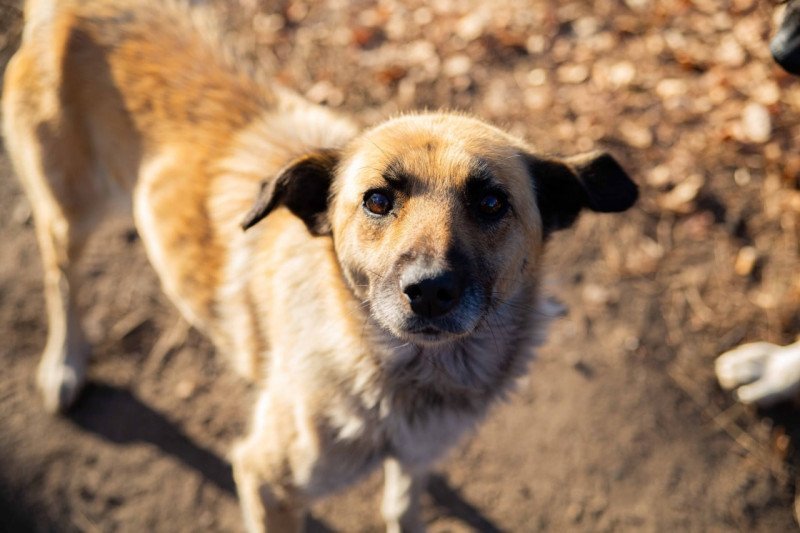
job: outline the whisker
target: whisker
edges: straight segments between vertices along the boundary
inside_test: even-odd
[[[385,155],[388,157],[389,156],[388,152],[387,152],[371,139],[368,137],[362,137],[364,138],[370,142],[372,144]]]

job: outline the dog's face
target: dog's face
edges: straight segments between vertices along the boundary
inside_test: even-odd
[[[499,305],[536,284],[544,241],[551,232],[570,225],[584,206],[597,211],[621,211],[631,206],[637,197],[636,187],[610,156],[598,154],[565,162],[533,156],[522,142],[475,119],[447,113],[398,117],[362,134],[341,154],[313,154],[289,166],[278,180],[286,180],[285,191],[267,192],[245,223],[249,226],[281,201],[305,220],[312,232],[331,232],[340,264],[354,294],[366,303],[374,319],[396,337],[418,344],[439,344],[471,334]],[[328,196],[312,189],[312,183],[324,189],[332,181],[329,204],[322,201]]]
[[[505,299],[534,275],[543,237],[542,226],[531,185],[522,157],[504,134],[481,123],[461,117],[436,115],[396,119],[366,133],[346,154],[340,166],[331,216],[337,253],[344,271],[358,297],[368,302],[373,317],[395,336],[417,343],[436,343],[466,335],[472,332],[495,304]]]

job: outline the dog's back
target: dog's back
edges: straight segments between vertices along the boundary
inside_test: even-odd
[[[219,158],[236,131],[241,129],[269,104],[270,95],[259,90],[252,79],[226,64],[218,51],[198,32],[189,27],[193,23],[189,10],[147,1],[66,1],[55,4],[39,0],[26,5],[27,24],[22,48],[10,63],[6,77],[4,107],[6,137],[19,175],[33,200],[37,227],[57,241],[56,248],[79,248],[88,230],[116,196],[125,196],[136,188],[136,219],[148,252],[172,296],[182,302],[191,299],[181,309],[195,324],[205,325],[212,299],[208,279],[220,276],[220,251],[203,206],[209,185],[209,163]],[[178,252],[168,265],[160,259],[167,247]],[[203,246],[194,246],[194,235],[202,235]],[[169,179],[154,179],[165,171],[172,174]],[[157,233],[152,229],[157,219],[160,227]]]
[[[238,223],[250,207],[262,181],[308,147],[342,144],[354,131],[350,124],[299,100],[287,92],[258,81],[256,73],[223,44],[212,13],[178,1],[134,0],[29,0],[25,6],[26,24],[21,48],[9,63],[5,77],[3,108],[4,135],[13,164],[30,198],[45,270],[50,333],[39,376],[40,388],[61,390],[46,401],[52,409],[61,409],[73,401],[78,379],[64,375],[63,360],[70,374],[82,375],[89,350],[74,311],[75,276],[73,266],[90,232],[102,214],[133,194],[134,217],[144,245],[168,295],[192,324],[209,334],[217,344],[237,358],[243,347],[220,318],[220,293],[225,292],[225,306],[230,306],[236,295],[222,289],[238,273],[229,268],[230,250],[243,238]]]

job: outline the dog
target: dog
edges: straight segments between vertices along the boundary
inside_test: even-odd
[[[724,389],[733,391],[737,399],[742,403],[768,407],[795,397],[800,390],[800,341],[783,347],[768,342],[758,342],[742,345],[719,356],[715,362],[715,370],[719,383]],[[770,50],[775,61],[786,71],[795,75],[800,75],[800,0],[790,0],[786,6],[780,26],[770,43]]]
[[[74,270],[84,242],[105,211],[130,197],[136,227],[166,293],[191,324],[208,336],[239,373],[261,387],[249,435],[236,444],[230,457],[248,531],[298,531],[310,501],[343,487],[383,463],[387,479],[382,509],[389,532],[422,530],[417,500],[429,467],[507,393],[525,371],[548,317],[541,310],[542,255],[550,234],[573,223],[581,211],[622,212],[635,204],[639,189],[611,155],[597,152],[562,159],[540,155],[526,142],[465,114],[442,112],[404,114],[367,129],[268,82],[256,69],[247,69],[214,36],[195,7],[159,0],[28,0],[22,44],[4,75],[3,124],[8,152],[31,203],[43,263],[49,333],[36,378],[46,408],[56,413],[70,408],[84,381],[90,352],[74,301],[80,285]]]

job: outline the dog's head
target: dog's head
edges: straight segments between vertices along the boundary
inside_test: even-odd
[[[399,117],[367,131],[351,143],[342,153],[324,152],[311,154],[289,165],[276,180],[269,181],[244,225],[251,226],[277,205],[284,204],[304,220],[312,233],[332,233],[339,262],[354,294],[367,303],[374,319],[395,336],[417,344],[439,344],[471,334],[496,308],[537,283],[543,243],[552,232],[570,226],[583,208],[601,212],[619,212],[627,209],[637,200],[637,187],[612,157],[602,152],[564,160],[535,156],[524,143],[487,124],[464,116],[439,113]]]

